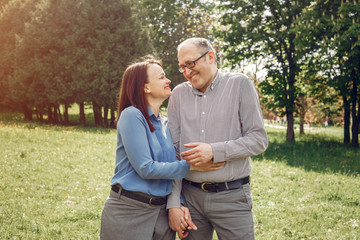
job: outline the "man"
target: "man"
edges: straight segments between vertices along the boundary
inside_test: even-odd
[[[192,38],[184,41],[177,47],[178,55],[179,69],[188,81],[181,84],[174,88],[168,107],[168,117],[169,127],[178,157],[195,166],[207,165],[214,163],[225,162],[224,166],[218,171],[200,172],[194,171],[189,173],[185,180],[174,182],[173,191],[168,200],[169,218],[169,224],[172,229],[178,232],[179,238],[185,238],[189,234],[187,239],[200,240],[211,240],[214,228],[219,238],[224,240],[241,239],[254,239],[254,225],[252,213],[252,202],[249,178],[251,171],[250,156],[260,154],[266,150],[268,143],[256,90],[252,81],[243,74],[235,73],[222,73],[217,67],[215,51],[208,40],[201,38]],[[191,218],[183,212],[184,207],[180,207],[180,193],[181,189],[184,203],[189,209]],[[191,231],[185,234],[184,229],[189,226],[197,231]],[[183,222],[187,221],[188,225]]]

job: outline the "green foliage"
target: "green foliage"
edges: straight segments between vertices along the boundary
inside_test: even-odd
[[[164,69],[169,79],[173,80],[171,85],[175,86],[179,83],[185,80],[178,70],[177,52],[176,48],[180,42],[190,37],[203,37],[212,40],[211,27],[215,17],[211,16],[213,3],[203,3],[203,1],[197,0],[187,0],[183,1],[163,0],[156,1],[148,0],[141,0],[144,9],[144,13],[146,17],[145,21],[149,26],[151,39],[157,56],[162,60]]]
[[[221,23],[224,27],[217,32],[217,36],[228,44],[224,45],[225,57],[231,66],[234,67],[244,60],[255,61],[261,57],[266,57],[268,61],[265,67],[268,71],[266,80],[259,84],[262,93],[263,100],[274,110],[280,110],[283,116],[285,113],[287,117],[288,131],[286,137],[288,141],[294,141],[295,138],[293,128],[293,114],[296,112],[295,103],[298,93],[296,82],[302,62],[294,43],[295,35],[293,31],[294,27],[294,21],[305,8],[311,4],[310,0],[293,2],[273,0],[265,1],[244,1],[232,0],[220,5],[219,7],[222,14],[221,19]]]
[[[343,102],[344,118],[344,142],[350,142],[349,125],[350,127],[350,110],[352,119],[352,146],[358,146],[358,134],[360,118],[360,114],[358,106],[360,102],[360,98],[358,93],[360,85],[360,74],[359,70],[360,62],[360,22],[359,24],[360,4],[356,1],[317,1],[303,13],[302,17],[296,23],[297,46],[304,54],[309,54],[308,63],[307,76],[316,72],[321,74],[327,78],[327,85],[336,89],[337,95],[341,97]]]
[[[292,114],[297,111],[296,104],[303,98],[310,95],[326,105],[324,111],[329,109],[329,105],[339,103],[339,94],[343,103],[345,126],[345,134],[350,125],[350,107],[352,119],[353,145],[357,146],[360,117],[358,107],[360,99],[358,92],[360,82],[359,77],[360,55],[360,25],[359,21],[360,5],[357,1],[330,1],[326,0],[314,1],[282,1],[274,0],[242,1],[227,1],[219,6],[221,14],[221,27],[217,32],[217,37],[226,42],[224,46],[227,63],[233,68],[243,61],[254,61],[265,56],[269,60],[265,68],[268,70],[266,80],[259,84],[263,99],[269,108],[287,115],[288,121],[288,130],[292,128],[291,121]],[[292,136],[288,131],[287,139]]]
[[[0,48],[6,53],[4,62],[11,62],[6,66],[13,69],[3,74],[7,76],[0,84],[5,86],[5,91],[9,93],[12,101],[18,103],[25,103],[31,107],[43,108],[47,106],[87,101],[95,102],[99,105],[115,109],[122,74],[128,64],[137,58],[151,52],[148,35],[137,15],[135,9],[139,8],[139,4],[135,5],[130,0],[116,1],[107,0],[103,1],[71,1],[67,0],[39,1],[30,1],[34,8],[29,10],[23,7],[21,12],[25,17],[19,19],[17,23],[22,31],[17,32],[0,29],[7,33],[5,40],[9,41],[13,38],[13,48],[9,45]],[[20,1],[12,1],[16,3],[13,8],[5,8],[0,20],[4,23],[8,20],[4,17],[15,13]]]
[[[35,3],[39,1],[28,0],[26,1],[2,1],[0,5],[1,6],[0,11],[0,57],[0,106],[5,106],[9,108],[19,108],[19,105],[17,105],[12,101],[10,92],[9,91],[9,83],[8,78],[14,71],[14,67],[16,46],[16,42],[20,35],[23,34],[25,26],[24,23],[29,21],[30,17],[29,12],[34,11],[35,7]]]

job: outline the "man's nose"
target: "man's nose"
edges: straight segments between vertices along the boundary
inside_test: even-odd
[[[192,69],[185,67],[185,69],[184,73],[186,76],[190,76],[190,75],[192,71]]]

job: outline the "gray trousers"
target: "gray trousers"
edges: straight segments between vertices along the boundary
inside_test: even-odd
[[[186,204],[190,211],[192,219],[195,224],[199,229],[195,231],[191,230],[186,240],[212,240],[214,228],[216,230],[219,240],[254,240],[254,226],[252,210],[252,200],[250,188],[250,184],[244,184],[241,188],[233,190],[218,192],[219,193],[205,192],[198,188],[190,185],[184,182],[182,193]]]
[[[112,191],[106,201],[102,214],[100,239],[105,240],[174,240],[176,233],[169,228],[168,223],[168,219],[166,209],[166,204],[159,206],[151,205],[119,195],[121,191],[120,189],[119,193]]]

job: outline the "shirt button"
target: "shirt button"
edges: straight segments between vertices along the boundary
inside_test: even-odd
[[[202,133],[204,133],[204,130],[201,130]]]
[[[205,113],[206,112],[202,112],[203,116]]]
[[[206,98],[206,95],[204,95],[204,98]]]

